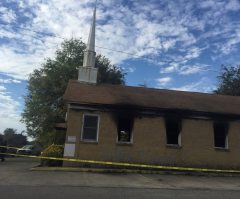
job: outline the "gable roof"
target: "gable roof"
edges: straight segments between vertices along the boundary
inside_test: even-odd
[[[144,108],[159,109],[163,109],[180,110],[201,112],[210,113],[215,113],[236,115],[240,115],[240,97],[234,96],[229,96],[214,94],[201,93],[170,90],[128,86],[104,84],[96,85],[83,84],[75,80],[70,80],[64,95],[64,100],[69,103],[72,103],[84,105],[126,105],[140,107]]]

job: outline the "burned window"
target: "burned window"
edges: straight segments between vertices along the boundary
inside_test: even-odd
[[[181,119],[173,118],[165,118],[166,135],[167,140],[167,144],[174,145],[180,145],[180,139],[181,123]]]
[[[222,122],[214,122],[214,146],[218,148],[228,148],[227,143],[228,145],[227,141],[228,127],[228,123]]]
[[[98,121],[99,117],[96,115],[84,115],[83,123],[82,134],[82,140],[93,141],[97,141],[98,125]]]
[[[133,119],[134,118],[123,117],[119,117],[118,120],[118,142],[131,142],[132,135]]]

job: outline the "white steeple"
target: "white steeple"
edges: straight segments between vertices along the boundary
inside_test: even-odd
[[[96,84],[97,80],[97,74],[98,70],[99,69],[95,68],[95,59],[96,55],[95,48],[95,35],[96,17],[96,5],[95,5],[92,22],[88,39],[87,47],[85,51],[84,50],[83,66],[79,68],[78,81],[87,83],[91,83]]]
[[[96,22],[96,6],[95,6],[93,14],[92,24],[90,30],[88,40],[87,46],[86,50],[93,51],[95,51],[95,28],[96,24],[95,26]]]

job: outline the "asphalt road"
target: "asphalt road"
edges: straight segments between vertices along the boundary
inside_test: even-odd
[[[160,175],[140,174],[106,174],[79,172],[60,172],[32,171],[28,170],[39,163],[30,159],[12,158],[3,163],[0,162],[0,199],[45,199],[55,198],[59,199],[66,198],[112,198],[116,199],[121,198],[161,198],[166,199],[171,198],[186,199],[190,198],[199,199],[211,198],[228,199],[240,199],[240,177],[205,177],[183,176]]]
[[[240,192],[236,191],[226,191],[202,190],[195,190],[187,189],[189,190],[163,189],[158,189],[124,188],[116,188],[94,187],[73,187],[63,186],[65,187],[53,186],[49,187],[39,186],[30,187],[26,186],[0,186],[1,195],[0,196],[1,199],[50,199],[54,198],[58,199],[85,198],[90,199],[94,198],[103,199],[120,199],[124,198],[139,199],[149,199],[153,198],[170,199],[199,199],[239,199],[240,195]]]

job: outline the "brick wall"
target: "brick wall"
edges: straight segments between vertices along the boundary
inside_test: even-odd
[[[211,120],[205,120],[183,119],[181,135],[181,147],[170,147],[166,145],[166,135],[164,122],[164,118],[160,117],[149,117],[135,118],[133,130],[133,144],[117,144],[117,128],[112,113],[108,112],[84,112],[88,113],[100,114],[100,122],[98,143],[86,143],[80,140],[83,116],[83,111],[70,109],[68,113],[68,123],[67,136],[76,136],[77,140],[75,157],[82,159],[138,163],[169,165],[217,168],[240,168],[240,122],[232,122],[229,127],[228,136],[229,150],[218,150],[214,148],[213,126]]]

